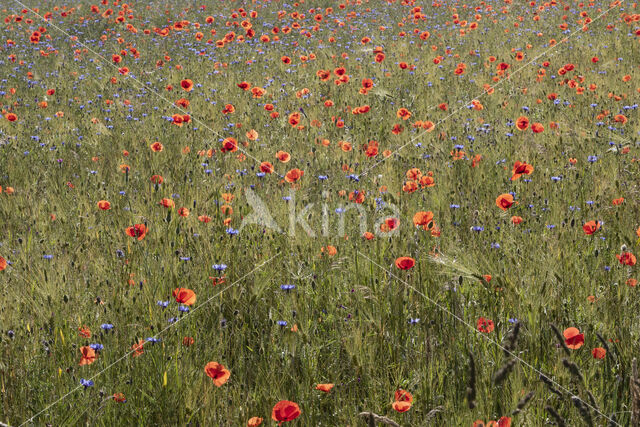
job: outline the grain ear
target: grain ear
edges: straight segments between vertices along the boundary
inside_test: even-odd
[[[635,357],[632,361],[632,374],[630,378],[630,384],[631,406],[631,413],[630,426],[635,427],[640,427],[640,383],[638,380],[637,359]]]

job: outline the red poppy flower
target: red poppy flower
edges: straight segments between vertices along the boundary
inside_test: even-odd
[[[115,402],[122,403],[126,402],[126,399],[124,394],[120,392],[121,393],[116,393],[112,396]]]
[[[173,295],[178,303],[190,306],[196,302],[196,296],[195,292],[190,289],[182,288],[177,288],[173,291]]]
[[[511,194],[505,193],[506,194],[501,194],[496,200],[496,204],[501,210],[505,211],[512,206],[514,202],[514,198]]]
[[[406,173],[406,175],[407,179],[412,180],[419,180],[422,175],[422,173],[419,168],[410,168]]]
[[[479,317],[477,321],[477,327],[478,331],[485,333],[489,333],[493,331],[494,329],[494,323],[492,320],[484,318],[485,317]]]
[[[284,400],[277,402],[272,411],[272,419],[279,422],[279,426],[282,422],[291,421],[295,419],[300,416],[301,412],[299,407],[297,403],[290,401]]]
[[[13,122],[17,121],[18,118],[16,114],[12,113],[9,113],[5,115],[5,117],[9,122]]]
[[[394,401],[392,405],[392,408],[396,411],[400,413],[402,413],[406,412],[410,409],[412,405],[410,402],[402,401]]]
[[[414,267],[415,263],[414,259],[410,257],[400,257],[396,259],[395,264],[397,268],[404,270],[408,270]]]
[[[198,220],[204,223],[209,223],[211,221],[211,217],[206,215],[200,215],[199,217],[198,215]]]
[[[581,334],[577,328],[573,327],[570,327],[564,330],[563,335],[565,338],[565,343],[569,349],[579,349],[584,343],[584,334]]]
[[[109,210],[111,207],[111,203],[105,200],[100,200],[97,204],[98,208],[102,210]]]
[[[544,131],[544,127],[541,123],[537,123],[537,122],[532,124],[532,131],[535,133],[541,133]]]
[[[137,238],[138,240],[142,240],[146,235],[148,231],[148,228],[144,225],[146,224],[135,224],[135,225],[128,227],[126,230],[127,235]]]
[[[175,206],[175,202],[171,199],[167,198],[163,198],[159,203],[161,205],[166,208],[174,208]]]
[[[606,355],[606,351],[605,349],[601,347],[597,347],[597,348],[592,349],[592,354],[595,359],[604,359]]]
[[[178,114],[173,114],[172,117],[172,123],[176,125],[181,127],[183,124],[184,120],[182,115]]]
[[[386,230],[389,231],[395,230],[398,226],[400,221],[396,218],[390,217],[384,220],[384,224],[386,225]]]
[[[415,226],[421,226],[425,229],[429,228],[429,223],[430,225],[433,221],[434,216],[431,211],[423,212],[425,211],[421,211],[416,213],[413,217],[413,222]]]
[[[318,384],[315,389],[318,390],[322,391],[326,393],[329,393],[334,386],[334,384]]]
[[[144,349],[145,341],[143,340],[139,340],[138,342],[132,345],[131,350],[133,350],[132,357],[137,357],[143,354],[144,352],[143,347]]]
[[[80,348],[82,355],[81,359],[79,363],[80,366],[92,364],[96,359],[96,354],[94,349],[89,346],[84,346]]]
[[[188,79],[185,79],[180,82],[182,89],[188,92],[192,90],[193,88],[193,84],[192,80]]]
[[[204,369],[207,376],[211,377],[215,385],[218,387],[222,386],[223,384],[227,382],[230,376],[230,372],[222,365],[216,362],[210,362],[206,364]]]
[[[301,179],[305,172],[299,169],[295,168],[287,172],[285,176],[285,181],[289,182],[290,183],[294,183],[300,179]]]
[[[273,165],[269,162],[265,161],[260,164],[260,168],[261,172],[267,173],[271,173],[275,170],[274,169]]]
[[[518,178],[524,174],[529,175],[534,171],[534,167],[532,165],[518,161],[516,161],[513,167],[511,180],[513,181],[518,179]]]
[[[397,389],[394,395],[394,400],[397,401],[413,403],[413,397],[411,393],[407,391],[402,389]]]
[[[289,153],[287,152],[282,151],[278,151],[276,154],[276,158],[283,163],[285,163],[289,162],[291,157]]]
[[[619,114],[614,116],[614,121],[618,123],[620,123],[624,125],[628,120],[626,116]]]
[[[622,265],[633,266],[636,264],[636,256],[629,252],[624,252],[621,254],[617,254],[616,257]]]
[[[527,117],[521,116],[516,121],[516,126],[519,130],[523,131],[527,129],[529,126],[529,120]]]
[[[237,140],[232,137],[228,137],[223,140],[222,145],[221,151],[224,153],[229,152],[233,152],[237,151],[238,147]]]
[[[406,120],[410,118],[412,114],[408,109],[404,108],[400,108],[397,112],[396,114],[397,118],[402,118],[400,119]]]
[[[583,230],[585,234],[590,235],[594,234],[594,233],[600,229],[602,224],[600,221],[596,221],[592,220],[587,222],[583,225]]]
[[[477,420],[473,423],[472,427],[511,427],[511,418],[509,417],[503,416],[497,421],[492,421],[494,420],[489,421],[485,424],[482,420]]]
[[[84,338],[90,338],[91,336],[91,332],[89,328],[87,326],[83,325],[84,326],[78,327],[79,335],[83,337]]]
[[[154,152],[159,152],[163,151],[163,145],[159,142],[156,141],[150,145],[151,150]]]

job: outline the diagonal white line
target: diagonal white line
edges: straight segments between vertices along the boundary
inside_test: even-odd
[[[550,57],[554,56],[559,50],[555,44],[554,46],[546,50],[535,57],[530,61],[519,68],[507,78],[504,79],[494,85],[489,87],[477,96],[466,100],[462,107],[456,109],[435,124],[434,129],[438,127],[441,124],[467,107],[472,100],[479,99],[493,89],[501,85],[505,81],[512,80],[513,75],[514,76],[541,57],[546,55],[555,48],[557,50],[551,54]],[[430,131],[426,130],[412,138],[407,142],[396,149],[390,155],[375,163],[360,174],[360,177],[365,176],[373,169],[382,163],[419,138]],[[613,9],[621,6],[625,0],[623,0],[617,5],[609,8],[592,20],[591,24],[597,21]],[[558,46],[559,46],[566,42],[578,32],[572,32],[571,34],[561,40]]]
[[[203,303],[199,305],[175,322],[166,327],[152,337],[154,339],[158,337],[168,330],[172,328],[182,321],[219,296],[228,289],[234,286],[245,278],[261,268],[281,254],[278,253],[251,270],[236,281],[228,285],[216,294],[210,297]],[[68,392],[22,423],[18,426],[21,427],[32,422],[37,417],[83,387],[81,384]],[[90,380],[95,379],[116,364],[123,360],[136,351],[135,349],[127,352],[122,356],[97,373],[88,379]],[[140,348],[143,348],[148,341],[145,341]]]
[[[169,103],[172,107],[181,112],[190,116],[192,120],[217,136],[223,138],[223,135],[213,129],[201,120],[196,117],[183,108],[174,104],[173,102],[162,95],[154,88],[145,85],[133,75],[131,74],[127,77],[135,82],[136,82],[139,87],[149,90],[159,98]],[[35,15],[45,22],[48,25],[54,28],[60,32],[71,38],[73,36],[63,29],[54,23],[47,20],[41,15],[18,0],[13,0],[14,2]],[[106,58],[81,41],[76,41],[74,42],[82,46],[90,52],[117,70],[119,68]],[[246,151],[236,143],[235,147],[248,157],[255,161],[258,165],[262,162]],[[285,177],[274,171],[273,172],[281,178]]]
[[[390,270],[379,264],[363,253],[358,249],[358,254],[362,256],[372,263],[384,271],[390,276],[396,279],[431,303],[439,309],[452,317],[470,329],[476,334],[498,347],[525,366],[529,368],[539,375],[543,375],[547,378],[560,389],[566,393],[579,400],[585,405],[606,419],[614,425],[621,426],[617,422],[577,396],[575,396],[567,389],[551,379],[549,375],[545,374],[537,368],[527,362],[511,351],[507,349],[499,343],[476,329],[473,325],[469,323],[416,288],[395,274]]]

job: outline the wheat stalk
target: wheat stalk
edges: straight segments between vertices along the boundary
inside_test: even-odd
[[[378,415],[372,412],[360,412],[359,416],[365,417],[368,421],[370,427],[374,427],[377,422],[394,427],[399,427],[401,426],[391,419],[383,416]]]

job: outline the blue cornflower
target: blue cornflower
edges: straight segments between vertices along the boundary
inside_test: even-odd
[[[295,285],[291,284],[284,284],[280,285],[280,288],[285,291],[289,291],[295,289]]]
[[[227,267],[227,265],[225,264],[215,264],[211,267],[215,270],[219,272],[224,271]]]
[[[94,385],[94,382],[91,380],[87,380],[83,378],[80,381],[81,385],[85,387],[85,389]]]
[[[277,323],[279,326],[283,327],[287,325],[287,321],[282,320],[278,320]]]
[[[101,328],[104,330],[109,330],[113,329],[114,325],[112,324],[104,323],[106,324],[101,324]]]
[[[90,346],[93,350],[98,351],[103,350],[103,345],[98,343],[93,343],[95,344],[90,344]]]

